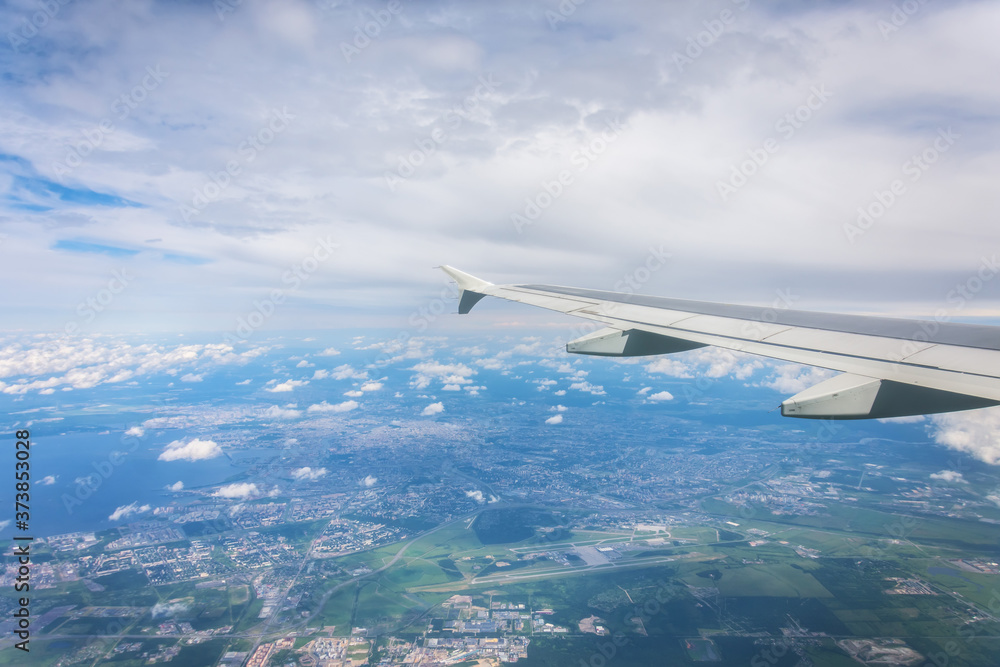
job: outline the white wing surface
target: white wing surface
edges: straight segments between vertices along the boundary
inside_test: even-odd
[[[716,303],[548,285],[495,285],[448,266],[441,267],[461,288],[459,312],[465,314],[486,295],[553,310],[603,323],[608,327],[568,343],[566,352],[604,356],[638,356],[672,353],[710,345],[842,372],[782,402],[782,415],[793,417],[835,419],[882,418],[963,410],[1000,404],[1000,327],[778,309]]]

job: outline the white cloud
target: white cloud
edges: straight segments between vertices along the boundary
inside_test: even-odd
[[[302,380],[304,381],[294,380],[289,380],[275,385],[267,389],[268,392],[276,393],[293,391],[297,387],[306,385],[310,381]]]
[[[637,393],[639,395],[644,395],[648,393],[652,388],[648,386],[641,388]]]
[[[442,391],[461,391],[462,387],[457,384],[447,384],[442,387]]]
[[[877,420],[880,423],[895,423],[899,424],[912,423],[917,423],[926,421],[926,416],[920,415],[912,415],[910,416],[888,418],[881,418]]]
[[[557,414],[545,420],[545,423],[552,425],[561,424],[563,421],[563,414]]]
[[[567,407],[560,404],[550,408],[551,411],[564,412],[567,410]]]
[[[298,368],[303,368],[314,367],[314,364],[311,363],[304,359],[297,363],[295,367]]]
[[[166,603],[158,602],[151,608],[150,612],[153,619],[164,617],[174,617],[186,614],[189,610],[189,606],[182,602]]]
[[[350,390],[345,392],[344,391],[344,396],[355,398],[363,396],[365,392],[358,390]]]
[[[475,370],[461,363],[453,364],[443,364],[436,361],[427,361],[416,364],[410,370],[418,371],[411,380],[410,385],[416,389],[423,389],[429,386],[432,380],[440,380],[443,384],[454,385],[471,384],[469,377],[476,374]]]
[[[234,364],[244,364],[266,351],[264,347],[253,347],[237,353],[231,345],[224,343],[202,345],[198,344],[159,345],[150,343],[132,344],[126,342],[89,338],[79,338],[71,342],[59,338],[35,337],[0,347],[0,378],[15,378],[12,383],[0,382],[0,391],[9,394],[20,395],[32,390],[63,389],[88,389],[104,384],[116,384],[135,378],[161,373],[176,374],[181,368],[196,365],[207,367]],[[198,376],[193,373],[186,373],[180,377],[189,377],[191,381]]]
[[[952,483],[959,483],[966,484],[968,483],[961,472],[950,470],[942,470],[937,473],[932,473],[930,476],[931,479]]]
[[[307,480],[308,481],[315,481],[325,476],[328,472],[325,467],[316,469],[315,470],[307,466],[296,469],[291,472],[292,477],[297,481]]]
[[[116,522],[125,519],[127,519],[135,515],[147,512],[152,508],[148,504],[140,506],[136,501],[127,505],[117,507],[111,515],[109,515],[108,520]]]
[[[367,379],[368,375],[367,371],[360,371],[347,364],[344,364],[337,367],[330,373],[330,377],[337,380],[353,379],[356,380],[363,380]]]
[[[657,402],[668,401],[673,400],[674,396],[667,391],[662,391],[649,395],[647,400]]]
[[[133,426],[125,431],[125,435],[128,436],[142,438],[145,434],[145,429],[140,426]]]
[[[606,393],[603,388],[603,386],[593,384],[587,381],[581,381],[570,384],[569,389],[577,390],[595,395],[605,395]],[[560,395],[557,391],[555,395]]]
[[[646,365],[645,368],[648,373],[664,374],[672,377],[683,378],[689,378],[693,377],[693,370],[691,364],[676,358],[669,356],[663,356]]]
[[[274,405],[270,406],[261,413],[263,418],[272,419],[291,419],[298,418],[302,416],[301,410],[291,409],[287,407],[281,407]]]
[[[992,465],[1000,465],[1000,408],[989,408],[978,410],[932,415],[928,427],[935,442],[955,450],[965,452],[980,460]]]
[[[165,487],[168,491],[177,492],[183,490],[184,486],[183,481],[177,481],[176,483],[170,484]]]
[[[361,392],[369,392],[381,390],[383,387],[383,383],[375,381],[370,381],[363,383],[360,387]]]
[[[223,451],[214,441],[195,438],[187,442],[180,440],[174,441],[167,445],[163,452],[158,456],[158,460],[167,461],[185,460],[190,462],[214,458],[222,455]]]
[[[430,404],[423,409],[421,413],[422,416],[429,416],[437,414],[443,412],[444,409],[442,401]]]
[[[332,347],[328,347],[321,352],[316,356],[336,356],[342,353]]]
[[[203,376],[204,375],[200,374],[189,373],[181,376],[180,381],[188,383],[197,383],[203,381]]]
[[[57,480],[57,476],[48,475],[39,480],[38,484],[45,486],[54,485]]]
[[[236,386],[243,386],[251,384],[252,380],[248,378],[239,382],[235,382]]]
[[[310,405],[307,410],[308,413],[340,413],[350,411],[359,407],[359,404],[353,400],[349,400],[336,404],[330,404],[326,401],[316,404]]]
[[[482,491],[478,490],[471,490],[465,492],[466,497],[470,498],[476,502],[480,504],[484,503],[485,499]]]
[[[807,367],[796,364],[782,364],[775,369],[771,377],[761,383],[762,386],[768,387],[785,394],[795,394],[834,376],[835,372],[830,370],[812,367]]]
[[[367,475],[364,479],[359,480],[359,484],[365,488],[369,488],[373,486],[378,482],[378,478],[371,475]]]
[[[222,486],[211,495],[215,497],[227,499],[236,499],[245,500],[262,495],[261,494],[256,484],[243,482],[241,483],[234,483]]]
[[[556,396],[562,396],[566,395],[566,390],[559,390],[553,393]]]

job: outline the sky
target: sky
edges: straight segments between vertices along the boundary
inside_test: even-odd
[[[446,263],[494,282],[550,283],[612,290],[630,278],[643,293],[764,305],[783,299],[795,308],[918,316],[944,309],[955,320],[995,316],[998,299],[996,211],[999,198],[1000,5],[988,2],[762,2],[755,0],[678,3],[579,0],[492,3],[221,0],[214,2],[36,2],[4,2],[0,17],[7,31],[0,47],[0,247],[5,331],[80,332],[234,331],[254,311],[264,313],[263,330],[404,326],[456,305],[445,276],[432,268]],[[469,317],[447,319],[449,327],[565,324],[563,317],[517,305],[490,304]],[[653,256],[659,269],[642,271]]]

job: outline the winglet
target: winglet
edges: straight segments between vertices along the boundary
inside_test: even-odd
[[[461,292],[458,310],[459,314],[465,314],[471,311],[472,307],[486,295],[479,290],[493,286],[493,284],[466,273],[445,265],[438,267],[453,279],[459,285]]]
[[[484,287],[492,286],[493,284],[446,265],[438,267],[456,281],[462,290],[470,290],[475,291]]]

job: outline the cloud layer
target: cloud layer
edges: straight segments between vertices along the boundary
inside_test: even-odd
[[[785,3],[712,1],[683,7],[639,1],[575,4],[572,13],[522,0],[505,3],[407,3],[371,43],[353,53],[352,38],[380,5],[301,1],[231,3],[221,18],[214,3],[147,2],[124,11],[107,0],[67,4],[34,35],[17,36],[39,6],[17,1],[0,7],[14,40],[0,63],[0,216],[5,282],[22,286],[7,296],[7,314],[25,328],[52,331],[208,329],[243,338],[262,328],[320,327],[403,320],[420,334],[453,306],[442,277],[428,268],[448,260],[496,281],[551,282],[721,300],[768,302],[791,291],[795,307],[931,312],[940,306],[960,315],[990,311],[997,298],[992,287],[961,303],[947,301],[948,291],[974,273],[995,235],[993,187],[1000,174],[997,88],[986,84],[1000,64],[995,30],[1000,8],[991,2],[925,3],[891,31],[891,6],[856,2]],[[651,273],[646,258],[666,252],[671,259]],[[111,374],[61,378],[81,386]]]

